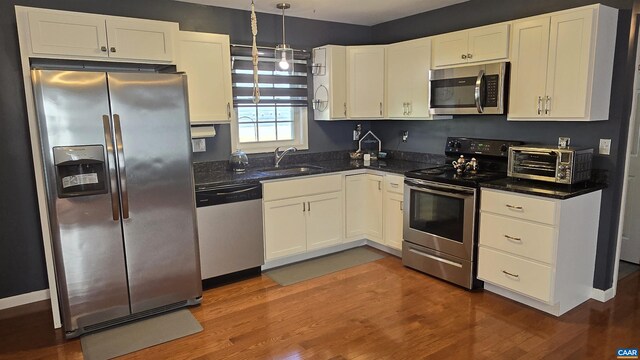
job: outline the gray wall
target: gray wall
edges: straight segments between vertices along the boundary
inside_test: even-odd
[[[179,22],[183,30],[231,34],[231,42],[248,44],[251,40],[247,12],[160,0],[12,0],[0,2],[0,123],[0,269],[0,298],[47,288],[34,179],[13,5],[19,5],[163,20]],[[441,153],[445,136],[457,135],[520,139],[539,142],[554,142],[558,135],[571,136],[576,145],[596,146],[598,137],[613,138],[612,156],[597,158],[597,166],[611,170],[612,187],[606,190],[603,201],[596,281],[597,288],[608,288],[611,283],[612,252],[620,188],[624,146],[621,142],[627,130],[628,106],[625,88],[630,87],[629,75],[625,74],[626,44],[630,17],[627,12],[621,18],[616,58],[612,109],[610,121],[591,124],[507,123],[503,117],[462,118],[427,123],[372,121],[370,126],[382,137],[386,148]],[[357,26],[301,19],[288,18],[287,38],[294,47],[307,49],[327,43],[344,44],[386,43],[439,33],[588,4],[594,1],[562,0],[472,0],[463,4],[370,27]],[[351,131],[356,122],[350,121],[330,123],[309,121],[310,152],[351,148]],[[207,141],[209,151],[197,155],[195,160],[222,160],[227,158],[230,148],[229,125],[218,125],[218,136]],[[280,36],[280,17],[272,15],[258,14],[259,29],[258,44],[272,46]],[[403,128],[410,130],[410,141],[399,145],[399,133]],[[603,1],[617,8],[630,9],[630,1]]]
[[[396,121],[371,121],[373,132],[379,135],[387,148],[422,152],[443,153],[446,136],[461,136],[521,140],[532,143],[555,144],[559,136],[571,137],[572,145],[598,148],[600,138],[612,139],[611,156],[595,156],[594,167],[609,171],[609,188],[604,190],[602,200],[594,286],[600,289],[608,289],[612,284],[620,200],[621,196],[633,74],[633,58],[628,62],[629,33],[632,1],[600,1],[610,6],[628,10],[620,11],[614,64],[613,85],[609,120],[591,123],[561,122],[506,122],[506,116],[458,116],[453,119],[424,122]],[[381,44],[442,33],[504,21],[595,3],[594,1],[514,0],[471,0],[469,2],[373,26],[373,38]],[[400,137],[402,130],[409,130],[409,141],[401,144]]]
[[[210,7],[164,0],[34,0],[14,1],[0,1],[0,107],[0,234],[0,298],[7,297],[47,288],[46,276],[33,171],[17,36],[14,5],[19,5],[179,22],[182,30],[230,34],[231,43],[251,44],[249,13],[244,11]],[[371,42],[371,28],[367,27],[293,18],[287,18],[287,38],[293,47],[307,49],[328,43],[358,44]],[[309,132],[311,151],[324,151],[349,148],[352,144],[350,138],[351,122],[331,123],[318,123],[309,121]],[[273,15],[258,14],[259,32],[257,39],[258,45],[273,46],[281,37],[281,17]],[[197,154],[196,160],[227,159],[230,152],[229,126],[218,126],[218,136],[208,141],[209,152]]]

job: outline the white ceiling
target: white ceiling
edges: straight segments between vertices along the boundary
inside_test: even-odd
[[[276,4],[286,2],[291,4],[291,8],[285,11],[285,15],[289,16],[320,20],[371,26],[380,23],[464,2],[469,0],[283,0],[254,0],[256,12],[281,14],[281,10],[276,8]],[[245,10],[250,10],[251,0],[178,0],[178,1]]]

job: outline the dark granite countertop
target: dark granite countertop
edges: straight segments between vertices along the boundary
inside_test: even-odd
[[[479,184],[481,187],[513,192],[539,196],[563,200],[582,195],[606,188],[608,186],[603,183],[587,182],[570,185],[550,183],[530,180],[511,178],[505,178]]]
[[[322,174],[362,169],[368,169],[381,171],[398,174],[403,174],[408,171],[432,166],[437,161],[431,162],[412,161],[397,159],[382,159],[375,161],[370,161],[369,165],[365,166],[363,160],[352,160],[343,158],[339,159],[316,161],[307,161],[303,163],[288,163],[282,166],[283,170],[294,166],[302,166],[309,165],[313,167],[310,171],[293,174],[283,174],[276,172],[263,171],[273,169],[273,167],[257,168],[251,168],[243,173],[235,173],[220,166],[213,166],[206,169],[198,169],[195,173],[195,178],[196,190],[203,190],[215,186],[233,184],[237,184],[292,177]]]

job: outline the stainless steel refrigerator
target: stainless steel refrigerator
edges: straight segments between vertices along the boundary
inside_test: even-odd
[[[55,264],[63,324],[67,337],[77,336],[85,332],[144,316],[199,303],[202,295],[196,223],[190,136],[186,95],[186,77],[181,74],[88,72],[74,71],[32,70],[32,78],[36,102],[47,191],[49,218],[52,234]]]

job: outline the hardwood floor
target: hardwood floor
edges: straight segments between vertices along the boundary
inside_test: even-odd
[[[619,283],[617,297],[605,304],[590,300],[559,318],[541,312],[485,291],[470,292],[403,267],[399,258],[388,256],[380,260],[293,285],[282,287],[265,276],[258,277],[206,291],[202,305],[191,310],[205,329],[201,333],[127,355],[124,359],[422,359],[536,359],[541,358],[564,359],[615,359],[617,347],[640,347],[640,271],[628,276]],[[46,302],[0,312],[0,359],[83,359],[79,340],[64,341],[60,330],[53,331],[49,310]]]

